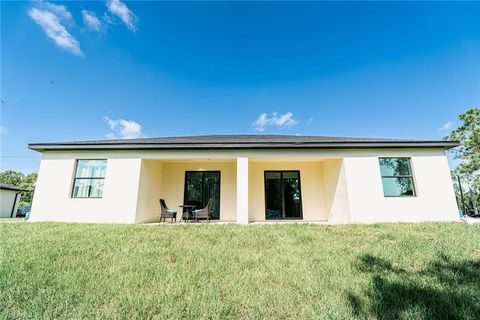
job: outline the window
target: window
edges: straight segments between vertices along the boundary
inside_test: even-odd
[[[72,193],[72,198],[101,198],[103,193],[104,180],[107,160],[77,160],[75,175]]]
[[[388,197],[411,196],[415,196],[415,190],[411,166],[409,158],[379,158],[383,186],[384,196]]]

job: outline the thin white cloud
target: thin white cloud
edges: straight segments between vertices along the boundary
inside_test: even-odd
[[[450,129],[452,127],[453,123],[452,121],[449,121],[445,123],[439,128],[437,129],[440,131],[446,131]]]
[[[28,15],[42,28],[49,38],[53,40],[56,45],[62,49],[79,56],[83,56],[83,53],[80,47],[78,40],[70,34],[62,23],[62,22],[73,23],[73,19],[70,13],[65,6],[57,5],[46,2],[47,3],[39,2],[36,7],[30,8],[28,11]]]
[[[89,30],[93,31],[100,32],[103,30],[102,23],[99,18],[98,18],[94,12],[86,10],[82,10],[83,23],[87,28]]]
[[[260,114],[252,125],[257,131],[261,132],[265,131],[268,126],[285,127],[292,127],[299,123],[294,117],[293,112],[287,112],[287,113],[280,115],[276,113],[272,113],[270,116],[265,113]]]
[[[5,126],[1,125],[0,126],[0,134],[6,134],[7,132],[7,128]]]
[[[105,12],[104,13],[102,19],[106,24],[114,24],[114,22],[111,16]]]
[[[73,17],[72,15],[64,5],[60,5],[47,2],[39,2],[39,5],[45,9],[53,13],[62,20],[66,22],[72,23],[74,22]]]
[[[108,133],[106,136],[110,139],[129,139],[138,138],[143,136],[142,131],[142,126],[135,121],[122,119],[112,119],[108,117],[104,117],[104,120],[107,124],[112,132]]]
[[[107,3],[107,7],[110,12],[114,15],[118,17],[127,27],[129,29],[134,32],[137,30],[137,23],[138,19],[128,7],[120,0],[108,0]]]

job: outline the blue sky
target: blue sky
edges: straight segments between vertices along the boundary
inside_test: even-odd
[[[89,2],[1,2],[1,171],[11,169],[29,172],[38,170],[40,155],[27,149],[27,143],[123,137],[250,133],[353,136],[439,139],[458,124],[457,115],[469,108],[480,106],[480,3],[437,3],[319,2],[313,3],[233,2],[124,2],[114,0]]]

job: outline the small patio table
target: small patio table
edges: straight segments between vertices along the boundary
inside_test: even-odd
[[[182,220],[186,220],[187,223],[189,219],[195,220],[194,214],[194,210],[197,206],[196,205],[192,205],[184,204],[185,205],[180,205],[178,206],[186,210],[182,213]]]

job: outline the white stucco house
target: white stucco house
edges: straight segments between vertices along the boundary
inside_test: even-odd
[[[21,197],[22,193],[26,191],[20,188],[10,184],[0,183],[0,218],[14,218],[17,216],[17,212]]]
[[[458,142],[312,136],[260,135],[213,135],[206,136],[151,138],[30,144],[28,148],[43,153],[30,217],[30,221],[51,221],[113,223],[142,223],[159,221],[159,199],[164,199],[170,208],[180,211],[179,205],[192,203],[202,208],[211,197],[213,201],[212,219],[241,223],[275,221],[295,221],[341,223],[452,221],[459,219],[457,206],[445,150],[458,146]]]

